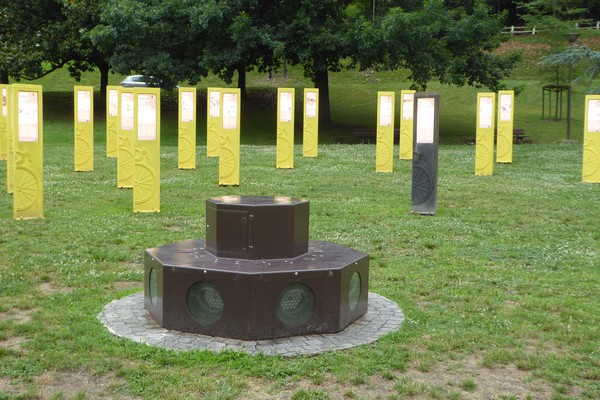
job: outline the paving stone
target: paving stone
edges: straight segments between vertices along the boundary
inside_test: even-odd
[[[160,347],[176,351],[203,350],[218,352],[229,350],[254,354],[277,355],[288,357],[300,355],[313,355],[328,351],[342,350],[370,343],[389,333],[399,329],[404,320],[404,316],[400,308],[393,302],[386,298],[370,292],[368,312],[341,332],[334,334],[322,334],[254,341],[246,341],[173,331],[162,328],[150,318],[144,307],[144,293],[140,292],[121,299],[115,300],[106,305],[97,317],[110,333],[116,336],[152,346]]]

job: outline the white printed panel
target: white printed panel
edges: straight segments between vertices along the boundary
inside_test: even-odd
[[[511,121],[512,119],[512,106],[513,96],[509,94],[504,94],[500,95],[500,121]]]
[[[435,111],[435,98],[419,98],[417,101],[417,116],[416,143],[434,143]]]
[[[7,99],[7,90],[6,88],[2,88],[2,94],[1,92],[2,98],[2,114],[5,118],[7,115],[7,104],[8,106]]]
[[[221,97],[221,93],[218,91],[210,91],[209,94],[209,113],[210,117],[220,117]]]
[[[479,103],[479,128],[485,129],[488,128],[492,128],[493,124],[493,107],[492,98],[488,96],[481,96]]]
[[[402,104],[402,116],[403,120],[411,120],[413,119],[414,107],[414,94],[410,93],[412,94],[405,94],[403,95]]]
[[[108,94],[109,98],[109,116],[113,117],[117,117],[118,115],[118,90],[114,89],[110,89]]]
[[[280,92],[280,101],[279,105],[280,109],[280,114],[279,118],[280,122],[292,122],[293,106],[293,97],[291,92]]]
[[[193,122],[194,118],[194,92],[190,91],[183,91],[181,94],[181,122]]]
[[[392,96],[388,95],[381,95],[380,98],[380,105],[379,126],[392,126],[393,118],[393,111]]]
[[[316,118],[317,114],[317,92],[313,91],[307,91],[306,94],[306,117],[309,118]]]
[[[127,93],[121,93],[121,130],[134,130],[134,97],[133,93],[129,92]]]
[[[588,104],[587,127],[587,132],[600,132],[600,100],[588,100]]]
[[[237,94],[233,93],[223,93],[223,129],[237,129],[237,121],[238,109]]]
[[[39,117],[38,102],[38,93],[36,92],[19,91],[18,94],[17,104],[18,110],[18,140],[22,142],[36,142],[39,140],[38,135]]]
[[[155,94],[138,94],[138,140],[143,141],[141,140],[152,141],[157,139],[157,103]]]
[[[86,123],[91,121],[91,92],[88,90],[77,90],[77,104],[78,118],[78,122]]]

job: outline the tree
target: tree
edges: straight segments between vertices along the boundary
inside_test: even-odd
[[[202,66],[200,57],[204,44],[203,38],[192,35],[188,27],[190,7],[196,2],[189,0],[144,1],[134,0],[109,0],[101,14],[101,23],[93,29],[90,35],[93,42],[99,48],[113,51],[109,61],[116,72],[126,75],[134,71],[161,82],[164,87],[173,87],[180,81],[186,80],[195,83],[208,72]]]
[[[106,0],[62,0],[62,11],[65,21],[63,25],[68,34],[67,40],[60,45],[66,50],[65,59],[70,75],[79,81],[82,72],[98,69],[100,73],[100,84],[101,98],[105,99],[106,89],[111,66],[108,60],[113,50],[109,48],[102,48],[98,46],[92,41],[91,32],[100,22],[101,11],[106,4]]]
[[[568,0],[534,0],[526,2],[518,2],[518,7],[521,13],[520,15],[528,27],[545,32],[552,42],[563,41],[566,33],[576,28],[577,24],[587,20],[581,16],[585,14],[586,9],[577,7],[572,7],[573,2]]]
[[[201,55],[202,65],[208,70],[216,74],[227,83],[231,83],[234,73],[238,73],[238,86],[245,96],[246,79],[246,71],[256,68],[261,72],[265,72],[269,69],[277,66],[279,61],[275,54],[281,46],[275,39],[274,30],[275,25],[284,17],[280,2],[266,2],[259,0],[226,0],[221,2],[210,1],[198,6],[193,7],[190,15],[192,28],[196,37],[204,37],[204,48]]]
[[[502,24],[500,18],[490,15],[484,4],[475,3],[470,11],[462,7],[447,8],[442,0],[427,0],[420,9],[410,12],[398,7],[391,8],[379,24],[369,28],[367,21],[363,21],[363,29],[357,30],[354,36],[355,47],[360,46],[365,50],[354,50],[354,61],[364,69],[376,62],[385,69],[406,69],[411,72],[412,88],[418,90],[424,90],[432,79],[438,79],[442,84],[484,86],[494,90],[500,88],[502,79],[508,76],[518,58],[514,56],[501,57],[493,53],[503,39],[501,35]],[[383,40],[379,46],[375,45],[375,40],[379,35]]]
[[[111,61],[116,71],[125,74],[135,71],[159,80],[165,87],[173,87],[177,82],[184,81],[194,84],[211,71],[227,83],[231,82],[236,71],[238,75],[238,86],[245,92],[245,72],[255,67],[264,72],[267,67],[276,63],[273,54],[272,30],[270,20],[274,17],[267,6],[268,2],[253,0],[211,0],[200,2],[189,0],[120,0],[109,2],[103,14],[103,25],[94,30],[93,36],[96,43],[115,48]]]
[[[542,57],[541,63],[545,65],[556,66],[574,67],[581,65],[585,66],[582,74],[573,81],[583,80],[587,82],[587,92],[593,94],[600,94],[600,88],[596,80],[600,73],[600,52],[593,50],[586,46],[572,46],[559,53]]]
[[[0,0],[0,63],[1,79],[3,83],[8,83],[9,75],[18,79],[23,77],[33,79],[44,75],[64,65],[64,60],[58,45],[62,38],[62,33],[58,26],[62,20],[60,4],[55,1],[41,1],[25,0],[21,2],[16,2],[9,0]],[[42,61],[47,61],[43,65]],[[54,56],[50,57],[51,52]]]
[[[34,80],[50,73],[59,68],[67,66],[72,77],[78,81],[82,72],[98,68],[101,73],[101,89],[107,85],[110,66],[107,61],[107,54],[94,46],[89,37],[89,31],[99,22],[100,10],[106,2],[95,0],[23,0],[18,2],[7,0],[0,0],[0,34],[2,39],[0,43],[0,79],[7,83],[9,75],[15,78]]]
[[[350,54],[346,33],[348,28],[345,11],[351,1],[337,0],[301,0],[299,1],[288,1],[287,18],[282,21],[276,31],[280,33],[279,40],[283,45],[286,59],[294,64],[299,63],[304,66],[305,76],[310,78],[319,90],[319,118],[321,123],[331,123],[331,117],[329,97],[328,75],[329,71],[336,72],[342,68],[341,60]]]
[[[536,30],[543,32],[544,36],[551,46],[554,53],[566,43],[567,33],[575,31],[578,24],[587,21],[581,17],[585,12],[585,9],[581,8],[571,7],[573,2],[566,0],[535,0],[528,2],[519,2],[518,6],[521,12],[521,17],[530,29],[536,28]],[[559,71],[560,63],[553,64],[549,63],[542,63],[548,65],[552,65],[556,67],[553,73],[556,86],[560,83]]]

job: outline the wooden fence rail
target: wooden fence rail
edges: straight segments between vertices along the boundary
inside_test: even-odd
[[[538,29],[535,27],[532,28],[524,26],[510,26],[508,27],[504,27],[502,33],[512,34],[519,35],[524,34],[528,34],[535,35],[536,33],[543,32],[543,29]],[[575,24],[575,28],[579,30],[587,30],[591,29],[600,30],[600,20],[595,22]]]

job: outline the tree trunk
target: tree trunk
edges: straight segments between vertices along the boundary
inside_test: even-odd
[[[328,72],[326,67],[323,68],[315,69],[314,81],[315,87],[319,89],[319,123],[325,125],[332,124],[329,97]]]
[[[246,94],[246,73],[245,66],[240,66],[237,68],[238,76],[238,88],[240,89],[241,97],[243,100],[245,98]]]
[[[0,84],[8,84],[9,82],[9,76],[8,71],[0,71]]]
[[[100,72],[100,92],[101,104],[106,104],[106,100],[108,80],[109,76],[110,66],[108,63],[102,62],[97,65]]]

